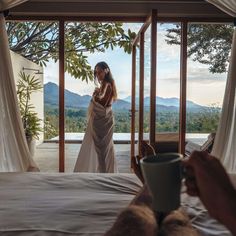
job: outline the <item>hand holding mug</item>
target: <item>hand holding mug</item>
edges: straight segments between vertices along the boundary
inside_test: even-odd
[[[182,159],[182,155],[178,153],[165,153],[161,154],[153,155],[145,157],[140,161],[141,165],[142,172],[146,183],[153,197],[153,210],[160,212],[168,212],[177,209],[180,205],[180,194],[182,178],[182,165],[181,163]]]

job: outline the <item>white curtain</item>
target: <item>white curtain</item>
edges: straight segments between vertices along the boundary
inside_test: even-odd
[[[26,140],[24,133],[23,126],[21,121],[19,109],[17,103],[16,89],[14,79],[9,47],[8,41],[8,37],[6,32],[4,15],[0,13],[0,125],[1,129],[0,134],[0,172],[27,171],[34,171],[38,170],[37,166],[32,159],[29,152]],[[8,0],[10,1],[5,0],[0,2],[0,12],[9,8],[25,1],[20,0]]]
[[[229,172],[236,172],[236,28],[234,27],[233,39],[232,44],[227,80],[224,98],[221,117],[214,144],[212,154],[218,157]],[[225,12],[234,17],[236,17],[236,0],[206,0],[213,4]]]

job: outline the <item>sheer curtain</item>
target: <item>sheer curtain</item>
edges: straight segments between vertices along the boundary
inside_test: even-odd
[[[236,172],[236,28],[234,27],[233,39],[232,44],[231,53],[226,86],[223,104],[221,117],[214,144],[212,154],[218,157],[229,172]],[[236,0],[206,0],[213,4],[225,12],[234,17],[236,17]]]
[[[19,109],[17,104],[16,89],[15,85],[8,41],[8,37],[6,31],[5,24],[5,20],[3,14],[4,13],[0,13],[0,125],[1,129],[0,134],[0,172],[27,171],[34,171],[39,170],[30,155],[24,133],[23,126],[21,121]],[[26,0],[3,0],[0,4],[0,12],[1,12],[25,1]]]

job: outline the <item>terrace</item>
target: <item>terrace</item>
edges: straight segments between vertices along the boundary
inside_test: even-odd
[[[58,137],[51,140],[38,145],[35,152],[34,159],[39,166],[41,172],[58,172],[59,163],[58,160],[59,151],[58,144]],[[114,133],[113,138],[115,145],[114,144],[115,150],[115,155],[119,173],[127,173],[132,172],[130,165],[130,152],[131,148],[130,141],[131,133]],[[66,143],[65,146],[65,172],[72,172],[81,146],[81,143],[83,139],[84,133],[66,133],[65,136]],[[204,133],[193,134],[187,133],[186,136],[187,141],[191,141],[199,145],[201,145],[206,141],[208,134]],[[144,134],[144,138],[148,138],[148,134]],[[176,134],[172,134],[172,137],[176,136]]]
[[[102,1],[98,1],[99,6],[88,1],[71,1],[65,6],[63,2],[54,0],[50,1],[31,0],[11,9],[11,13],[7,19],[11,21],[52,21],[56,22],[59,28],[58,42],[59,48],[58,56],[59,60],[58,70],[59,98],[59,102],[58,106],[59,112],[59,137],[55,139],[54,147],[45,147],[45,150],[56,148],[55,152],[59,161],[59,171],[63,172],[68,153],[67,145],[71,145],[66,142],[67,136],[64,132],[65,118],[64,110],[65,96],[65,69],[64,65],[65,57],[64,45],[65,27],[66,22],[128,22],[138,22],[143,24],[132,44],[132,84],[131,133],[129,138],[120,137],[113,137],[123,143],[131,142],[130,151],[132,159],[139,151],[140,146],[135,144],[137,139],[139,144],[142,139],[147,139],[153,144],[157,141],[156,137],[157,133],[156,122],[156,106],[155,98],[160,90],[157,84],[159,80],[157,73],[160,67],[157,63],[158,49],[154,46],[158,44],[157,29],[157,24],[162,23],[178,23],[181,28],[181,44],[178,49],[178,53],[180,58],[179,65],[179,69],[174,73],[179,74],[179,122],[178,130],[179,152],[183,153],[185,144],[188,139],[186,132],[186,104],[187,78],[192,76],[187,73],[187,29],[189,25],[198,23],[211,24],[232,24],[233,18],[218,9],[205,1],[198,0],[194,1]],[[150,99],[149,112],[149,127],[150,133],[144,134],[144,103],[145,75],[149,69],[148,91]],[[145,68],[145,60],[144,55],[148,50],[150,67]],[[145,45],[147,32],[151,33],[149,45]],[[73,147],[71,152],[75,156],[79,149]],[[81,141],[82,136],[78,135],[73,142]],[[44,143],[38,146],[37,150],[43,150]],[[138,93],[138,102],[134,101]],[[135,115],[137,105],[139,112]],[[71,167],[65,167],[66,170],[71,170]],[[128,145],[125,151],[129,152]],[[138,132],[137,136],[134,132]],[[36,152],[36,159],[38,155]]]

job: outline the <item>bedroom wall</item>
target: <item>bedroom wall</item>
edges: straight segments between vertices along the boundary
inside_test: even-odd
[[[20,71],[23,71],[23,69],[23,67],[38,70],[43,73],[43,67],[40,66],[30,61],[18,54],[11,51],[11,58],[13,67],[13,71],[15,80],[15,83],[17,83],[19,76]],[[31,102],[35,107],[35,112],[37,112],[38,116],[42,121],[41,122],[43,128],[44,112],[44,95],[43,88],[40,92],[36,92],[32,94],[32,97]],[[35,74],[36,71],[26,70],[24,70],[25,73],[28,74],[33,75],[41,81],[42,87],[43,85],[43,74]],[[39,140],[36,140],[36,144],[38,144],[42,143],[44,138],[43,136],[43,132],[41,132],[40,135]]]

